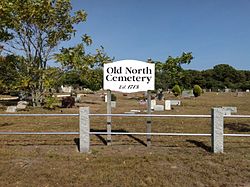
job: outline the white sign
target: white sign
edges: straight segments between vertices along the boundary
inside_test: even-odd
[[[123,60],[121,61],[114,62],[112,63],[104,64],[104,72],[103,76],[104,84],[104,88],[105,90],[109,89],[112,91],[118,91],[128,93],[137,92],[141,91],[154,90],[155,88],[155,64],[148,63],[140,61],[134,60]]]

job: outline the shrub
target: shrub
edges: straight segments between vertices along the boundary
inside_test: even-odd
[[[56,108],[56,107],[58,104],[58,99],[56,97],[50,96],[46,96],[48,97],[45,97],[44,107],[51,110]]]
[[[172,89],[173,94],[177,97],[178,96],[181,94],[181,90],[179,85],[175,85]]]
[[[70,96],[66,97],[63,97],[62,100],[62,108],[71,108],[75,105],[75,101],[74,97]]]
[[[195,97],[197,97],[201,95],[202,91],[201,87],[199,85],[195,85],[193,89],[193,93]]]

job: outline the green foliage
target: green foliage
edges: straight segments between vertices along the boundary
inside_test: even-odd
[[[178,57],[172,58],[174,57],[169,56],[165,63],[159,62],[155,62],[156,70],[156,89],[165,89],[173,87],[175,84],[179,84],[183,75],[184,70],[182,69],[181,65],[185,64],[189,64],[193,58],[192,53],[190,52],[188,53],[182,53],[182,55]]]
[[[55,109],[58,105],[58,99],[57,98],[50,95],[50,96],[45,97],[44,108],[51,110]]]
[[[111,101],[116,101],[117,99],[116,95],[112,93],[111,96]]]
[[[177,96],[181,95],[181,91],[182,93],[180,86],[179,85],[175,85],[172,89],[173,94],[177,97]]]
[[[53,50],[57,47],[60,42],[69,40],[74,36],[76,31],[74,28],[75,25],[85,21],[87,15],[85,11],[81,10],[74,13],[71,12],[72,8],[70,0],[46,1],[48,0],[1,0],[0,5],[1,16],[0,23],[1,28],[0,31],[0,37],[1,45],[5,54],[13,54],[17,52],[22,56],[23,69],[24,69],[26,73],[19,77],[24,84],[23,87],[33,93],[31,94],[38,97],[33,97],[33,104],[38,105],[43,100],[43,96],[47,88],[53,86],[48,84],[50,83],[54,84],[52,80],[48,80],[47,72],[47,63],[53,54]],[[89,45],[93,41],[86,35],[84,35],[83,40]],[[55,81],[56,77],[54,77]]]
[[[200,96],[202,92],[202,88],[198,85],[194,85],[193,92],[194,96],[196,97]]]
[[[183,73],[184,76],[181,79],[181,85],[186,88],[191,89],[193,84],[194,85],[199,85],[203,88],[210,89],[217,91],[218,89],[222,90],[226,88],[236,89],[240,89],[245,90],[250,89],[249,85],[250,75],[250,71],[247,71],[237,70],[230,66],[226,64],[218,64],[220,65],[216,65],[213,69],[203,70],[205,71],[189,70],[184,70]]]

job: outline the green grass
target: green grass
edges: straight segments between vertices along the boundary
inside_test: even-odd
[[[152,136],[152,147],[145,147],[146,140],[145,136],[112,136],[112,146],[106,146],[103,142],[106,136],[91,136],[91,154],[80,154],[77,149],[78,136],[72,135],[54,135],[50,136],[40,135],[18,135],[14,136],[0,135],[0,186],[250,186],[250,139],[239,137],[224,137],[224,154],[213,154],[209,151],[211,147],[210,137],[192,137]],[[210,114],[212,106],[236,106],[239,114],[250,114],[250,94],[240,97],[236,97],[231,93],[207,93],[195,99],[182,99],[183,106],[177,106],[171,111],[160,112],[160,114]],[[78,131],[78,117],[1,117],[0,124],[0,131]],[[153,118],[152,125],[152,132],[210,133],[210,119],[195,119]],[[112,119],[112,130],[135,132],[146,132],[146,118],[124,118],[118,117]],[[141,95],[138,93],[133,95],[124,96],[117,94],[117,108],[113,109],[113,113],[122,113],[131,109],[144,109],[146,106],[140,106],[134,98]],[[225,119],[225,133],[250,133],[250,119]],[[87,96],[85,106],[90,106],[91,113],[105,113],[106,106],[97,94]],[[106,126],[104,117],[91,117],[91,130],[105,130]],[[40,109],[31,109],[22,113],[78,113],[78,108],[52,111]],[[166,94],[167,99],[173,97]]]

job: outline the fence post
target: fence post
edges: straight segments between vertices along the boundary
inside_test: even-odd
[[[147,92],[147,114],[151,115],[149,114],[151,114],[151,92],[149,89]],[[151,117],[147,117],[147,121],[146,130],[147,133],[151,133]],[[147,141],[147,147],[150,147],[151,145],[151,135],[147,135],[146,137]]]
[[[224,110],[221,108],[212,108],[212,134],[211,138],[212,150],[213,153],[223,153],[223,149],[224,133]]]
[[[79,123],[80,135],[79,145],[79,149],[81,153],[85,153],[89,152],[90,146],[90,137],[89,133],[90,131],[89,114],[89,107],[80,107]]]

